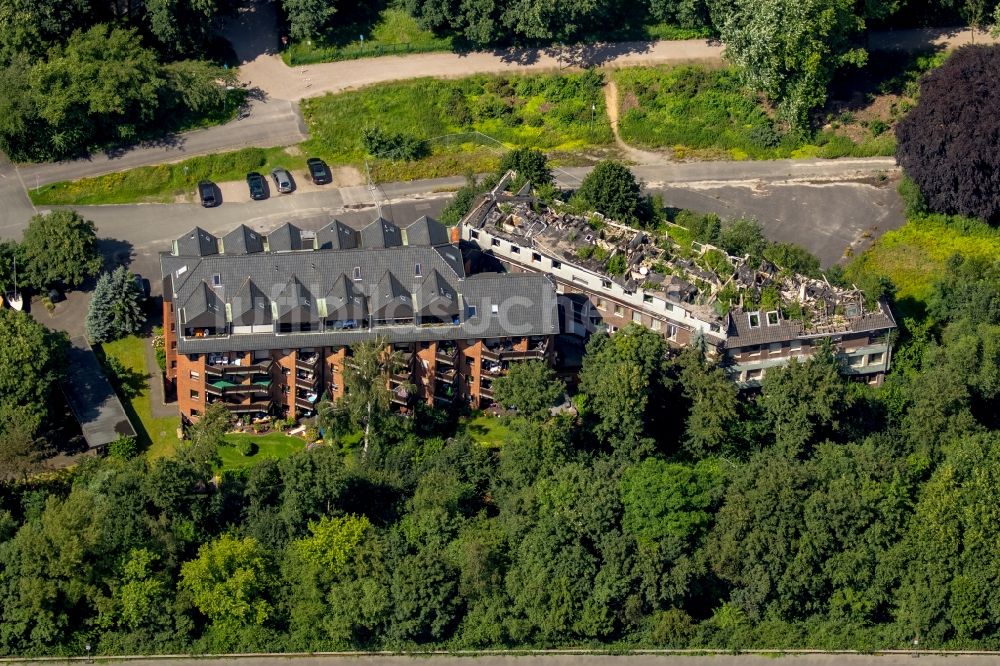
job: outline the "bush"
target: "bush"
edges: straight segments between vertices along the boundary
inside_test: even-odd
[[[598,163],[584,179],[576,193],[576,195],[592,209],[621,222],[632,222],[637,220],[640,207],[640,186],[634,175],[623,163],[610,160],[605,160]]]
[[[907,218],[920,216],[927,213],[927,203],[917,184],[910,178],[904,174],[897,186],[897,191],[904,204]]]
[[[366,152],[375,157],[393,160],[413,161],[429,155],[431,151],[426,141],[401,133],[385,131],[378,127],[368,127],[363,129],[361,134],[362,144]]]
[[[536,149],[528,148],[518,148],[505,154],[501,161],[499,172],[500,176],[510,170],[515,171],[519,179],[530,181],[535,188],[552,183],[552,173],[544,153]]]
[[[138,445],[134,437],[121,436],[110,444],[108,445],[108,456],[117,460],[126,461],[133,459],[139,454]]]
[[[624,255],[619,253],[612,256],[606,267],[607,272],[612,275],[619,276],[624,275],[628,267],[626,259]]]
[[[236,447],[238,451],[242,456],[247,457],[253,456],[258,450],[257,444],[252,440],[244,438],[240,440]]]

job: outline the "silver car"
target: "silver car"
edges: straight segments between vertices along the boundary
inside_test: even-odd
[[[295,188],[294,183],[290,174],[284,167],[278,167],[272,170],[271,175],[278,193],[291,193]]]

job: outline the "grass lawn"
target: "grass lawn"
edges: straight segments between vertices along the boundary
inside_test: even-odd
[[[297,452],[305,450],[305,441],[299,437],[290,436],[280,433],[272,433],[263,435],[241,434],[230,434],[225,437],[230,446],[220,446],[219,453],[222,463],[219,469],[237,469],[251,466],[265,459],[283,459]],[[252,456],[244,456],[239,452],[238,445],[244,441],[251,441],[257,445],[257,451]]]
[[[281,56],[289,66],[395,54],[452,50],[452,41],[450,37],[438,37],[428,30],[421,28],[413,17],[403,10],[390,8],[381,11],[371,25],[355,23],[343,25],[324,38],[293,42]],[[364,42],[359,40],[364,33]]]
[[[863,275],[882,275],[891,279],[897,290],[896,299],[899,309],[904,316],[919,314],[935,280],[944,274],[947,258],[957,252],[966,256],[996,260],[1000,255],[1000,231],[978,221],[935,215],[911,220],[901,228],[888,232],[876,241],[873,247],[855,259],[847,268],[847,278],[856,280]]]
[[[613,137],[604,106],[601,77],[596,74],[545,74],[517,76],[478,75],[456,80],[423,79],[375,85],[364,89],[304,100],[301,107],[312,136],[303,147],[335,164],[361,164],[366,156],[359,129],[365,125],[376,126],[388,133],[398,133],[429,142],[431,156],[411,162],[390,164],[380,160],[378,178],[384,180],[462,173],[467,170],[486,171],[496,166],[503,147],[528,146],[551,152],[568,152],[612,144]]]
[[[642,148],[673,149],[677,157],[757,159],[894,155],[895,149],[894,125],[915,102],[920,75],[944,62],[945,54],[878,54],[868,66],[845,75],[831,84],[831,98],[825,110],[823,126],[811,134],[785,132],[781,124],[757,97],[744,91],[737,69],[693,65],[629,68],[612,72],[619,92],[619,130],[624,141]]]
[[[152,416],[149,384],[151,371],[146,365],[145,360],[144,345],[149,344],[149,340],[132,335],[123,339],[102,344],[97,352],[117,359],[138,379],[134,384],[140,388],[136,396],[130,400],[122,399],[123,405],[130,420],[137,431],[139,445],[146,450],[147,457],[153,459],[170,455],[177,445],[176,430],[179,425],[179,417],[156,418]]]
[[[255,170],[265,173],[274,167],[280,165],[290,169],[304,168],[305,156],[293,155],[280,148],[248,148],[219,154],[196,157],[176,163],[137,168],[96,177],[50,184],[28,193],[36,205],[83,205],[145,202],[170,203],[181,197],[194,197],[197,182],[206,178],[217,182],[244,179],[247,172]]]
[[[488,448],[499,448],[508,440],[510,431],[501,419],[482,412],[478,412],[469,417],[463,417],[459,423],[459,430],[464,429],[469,435],[473,441]]]

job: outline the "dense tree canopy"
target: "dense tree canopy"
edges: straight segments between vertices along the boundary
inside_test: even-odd
[[[142,304],[142,295],[134,274],[124,267],[120,266],[112,272],[102,274],[98,280],[91,298],[85,324],[87,337],[93,342],[102,342],[118,339],[139,331],[145,320]]]
[[[597,211],[617,221],[624,223],[632,223],[638,220],[642,213],[640,192],[641,186],[629,168],[620,162],[605,160],[598,163],[584,179],[575,194],[587,209]]]
[[[1000,46],[968,46],[959,49],[939,68],[929,73],[921,84],[918,103],[897,126],[897,158],[909,177],[915,182],[931,208],[938,211],[979,217],[994,224],[1000,222],[1000,119],[994,111],[1000,103],[1000,92],[995,84],[1000,76]]]
[[[25,230],[20,248],[21,255],[25,262],[25,282],[39,289],[59,284],[71,287],[79,286],[88,278],[96,275],[103,262],[96,248],[96,229],[92,221],[86,220],[74,211],[61,211],[34,216]]]

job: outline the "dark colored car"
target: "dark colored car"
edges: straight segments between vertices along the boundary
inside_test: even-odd
[[[215,184],[210,181],[205,180],[198,183],[198,192],[202,206],[208,208],[217,206],[220,203]]]
[[[294,184],[292,180],[291,175],[284,167],[278,167],[272,170],[271,175],[278,193],[291,193],[294,189]]]
[[[316,158],[309,158],[307,162],[310,177],[314,184],[320,185],[324,184],[328,184],[332,182],[332,174],[327,164],[322,159]]]
[[[251,172],[247,174],[246,179],[248,185],[250,196],[252,200],[262,200],[267,198],[267,189],[264,177],[259,172]]]
[[[149,280],[136,273],[134,277],[136,285],[139,290],[142,302],[149,299],[151,291],[151,284]]]

